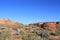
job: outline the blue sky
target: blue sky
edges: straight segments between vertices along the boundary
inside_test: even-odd
[[[0,0],[0,18],[4,18],[11,19],[14,21],[16,21],[26,24],[37,22],[41,22],[54,21],[60,21],[60,0]]]

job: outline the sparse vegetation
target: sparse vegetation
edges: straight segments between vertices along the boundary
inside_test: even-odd
[[[0,40],[18,40],[16,39],[23,40],[60,40],[60,26],[58,26],[56,31],[54,33],[51,29],[50,31],[50,27],[49,29],[48,26],[44,27],[41,27],[40,24],[38,25],[39,24],[35,25],[37,24],[32,25],[34,24],[30,25],[22,25],[24,24],[17,23],[13,25],[11,23],[9,24],[0,24]]]

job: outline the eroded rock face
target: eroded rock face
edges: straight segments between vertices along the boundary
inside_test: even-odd
[[[46,22],[48,23],[44,23],[43,26],[44,27],[46,27],[50,29],[54,32],[56,31],[56,23],[50,22]]]
[[[40,23],[35,23],[27,25],[30,26],[41,27],[41,25],[44,23],[42,22],[38,22]]]
[[[51,31],[55,32],[56,31],[58,26],[60,26],[60,22],[39,22],[41,23],[37,23],[29,24],[29,26],[33,25],[34,26],[43,28],[47,27],[47,28],[51,29]]]

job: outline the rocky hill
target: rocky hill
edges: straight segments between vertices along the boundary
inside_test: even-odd
[[[4,19],[0,18],[0,40],[60,40],[60,22],[42,22],[34,23],[26,25],[23,24],[18,22],[14,22],[9,19]]]
[[[42,28],[46,28],[46,27],[50,29],[54,32],[56,31],[58,26],[60,26],[60,22],[41,22],[37,23],[29,24],[29,26],[34,26]]]

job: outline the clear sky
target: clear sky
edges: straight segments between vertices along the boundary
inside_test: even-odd
[[[14,21],[23,22],[21,23],[27,24],[35,22],[40,22],[53,21],[60,21],[60,0],[0,0],[0,18],[5,18],[12,19]]]

